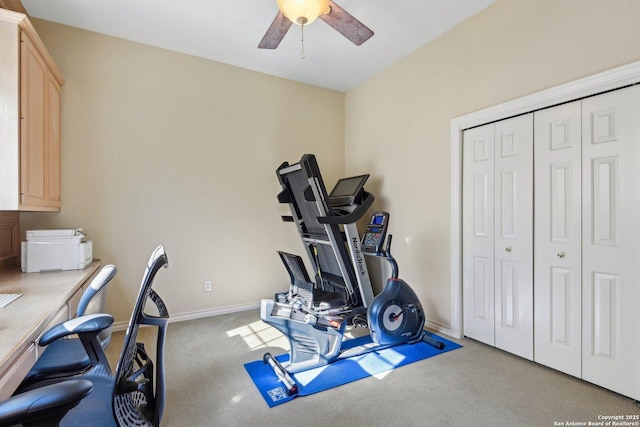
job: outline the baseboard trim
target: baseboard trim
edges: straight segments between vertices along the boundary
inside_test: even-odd
[[[182,313],[170,316],[169,323],[191,320],[215,316],[236,313],[260,308],[260,302],[255,303],[251,303],[238,305],[228,306]],[[125,331],[128,325],[128,320],[123,322],[115,322],[112,327],[112,331]]]
[[[430,330],[434,331],[434,332],[447,335],[451,337],[456,337],[456,335],[455,335],[450,327],[445,325],[438,322],[432,321],[427,319],[425,322],[425,327]]]

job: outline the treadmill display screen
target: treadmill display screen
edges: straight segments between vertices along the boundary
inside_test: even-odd
[[[367,175],[363,175],[340,179],[335,186],[329,195],[329,199],[332,206],[346,206],[354,204],[356,202],[356,198],[361,194],[365,183],[369,176],[368,173]]]
[[[330,197],[353,196],[357,194],[363,187],[366,180],[368,179],[369,175],[362,175],[353,177],[340,179],[336,184],[330,194]]]

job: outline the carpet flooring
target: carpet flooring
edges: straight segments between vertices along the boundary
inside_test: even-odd
[[[203,426],[390,426],[545,426],[596,425],[605,416],[627,416],[631,418],[640,415],[640,406],[633,400],[575,378],[471,340],[456,340],[463,348],[323,392],[304,397],[274,408],[269,408],[245,371],[243,364],[260,358],[266,350],[279,355],[288,345],[279,332],[260,321],[258,309],[244,312],[169,324],[166,346],[167,403],[162,424],[166,427]],[[116,332],[108,351],[114,367],[121,348],[123,332]],[[153,345],[153,335],[143,328],[140,337],[149,350]]]

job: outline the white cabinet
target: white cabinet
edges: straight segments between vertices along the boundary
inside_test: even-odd
[[[640,216],[640,121],[640,86],[634,86],[532,113],[533,152],[517,166],[500,167],[498,129],[516,120],[511,119],[465,131],[463,151],[463,290],[465,335],[528,358],[530,350],[535,361],[640,400],[640,341],[638,337],[640,289],[640,228],[637,221]],[[512,324],[525,325],[529,318],[521,312],[504,315],[512,300],[522,304],[528,278],[532,284],[532,335],[527,337],[528,327],[517,330]],[[527,170],[526,162],[532,166],[534,197],[530,199],[529,186],[518,187],[503,176],[512,173],[520,179]],[[478,154],[485,147],[496,146],[492,166],[487,159],[481,167]],[[510,224],[518,224],[518,238],[506,239]],[[513,277],[518,286],[504,287],[510,271],[518,271]],[[513,204],[507,196],[513,188],[514,199],[534,202]],[[501,327],[514,334],[505,334],[506,343],[499,341]],[[521,241],[530,246],[531,253],[519,252]],[[530,306],[514,304],[517,310],[527,311]],[[533,241],[524,238],[524,229],[528,230]],[[514,259],[504,256],[503,251],[518,256]],[[530,228],[527,213],[533,214]],[[530,262],[534,270],[526,270]],[[493,259],[490,248],[494,244]]]
[[[529,359],[533,359],[533,288],[532,227],[533,179],[532,175],[533,123],[531,113],[466,131],[464,139],[463,208],[463,289],[465,324],[465,335]]]

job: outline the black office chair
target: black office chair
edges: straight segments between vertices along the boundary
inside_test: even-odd
[[[129,322],[121,355],[118,362],[115,375],[112,375],[106,355],[98,340],[99,331],[107,327],[109,315],[90,315],[95,326],[91,331],[88,324],[82,331],[77,331],[86,349],[92,353],[92,368],[80,378],[93,382],[93,391],[75,407],[68,411],[60,421],[59,426],[111,427],[159,426],[163,414],[165,398],[164,371],[164,344],[169,315],[163,300],[152,290],[152,283],[159,268],[167,266],[168,260],[163,247],[159,246],[152,254],[145,272],[135,306]],[[157,327],[156,365],[152,362],[145,350],[144,345],[136,342],[138,332],[140,325],[151,325]],[[148,298],[153,302],[158,314],[154,315],[144,312]],[[45,381],[31,386],[31,391],[38,391],[43,384],[56,381],[74,381],[57,379]],[[0,426],[7,422],[0,412]],[[77,318],[67,322],[81,323],[83,318]],[[61,324],[58,331],[61,335],[65,327]]]
[[[39,341],[39,345],[47,347],[19,386],[17,392],[27,389],[33,384],[49,379],[75,376],[87,371],[91,366],[91,361],[82,343],[79,338],[57,339],[57,335],[47,331]],[[76,318],[89,314],[100,313],[104,311],[104,299],[108,284],[117,272],[116,266],[106,264],[94,278],[81,297],[76,313]],[[111,326],[99,332],[98,339],[102,348],[106,349],[111,340]]]

